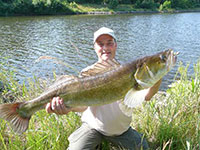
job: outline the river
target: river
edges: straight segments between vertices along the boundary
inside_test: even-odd
[[[165,90],[171,82],[172,82],[180,61],[184,64],[190,63],[189,72],[192,72],[193,66],[200,57],[200,13],[183,13],[149,14],[132,14],[110,15],[89,15],[55,16],[8,17],[0,17],[0,48],[1,62],[5,61],[14,67],[16,71],[16,78],[21,83],[34,76],[44,79],[53,79],[53,72],[59,75],[66,74],[77,74],[77,72],[96,61],[97,57],[93,49],[93,32],[103,26],[112,28],[116,34],[118,44],[117,59],[123,63],[146,55],[150,55],[171,48],[175,51],[179,51],[178,61],[177,66],[172,69],[168,75],[164,77],[161,89]],[[70,68],[61,63],[57,63],[53,60],[45,60],[35,61],[41,56],[47,56],[56,57],[59,61],[70,65]]]

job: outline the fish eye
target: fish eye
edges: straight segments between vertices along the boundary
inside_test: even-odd
[[[167,56],[165,55],[160,55],[160,56],[162,62],[166,62],[167,58]]]

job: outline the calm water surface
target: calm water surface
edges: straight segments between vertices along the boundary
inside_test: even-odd
[[[13,66],[17,72],[16,77],[21,83],[34,75],[41,78],[53,78],[53,71],[59,75],[66,74],[75,74],[83,68],[95,62],[97,59],[96,55],[93,49],[93,32],[103,26],[112,28],[116,33],[118,45],[117,59],[122,63],[142,56],[149,55],[171,48],[181,53],[177,59],[185,64],[190,63],[189,72],[192,72],[192,65],[195,64],[200,57],[200,13],[181,13],[179,14],[145,14],[135,15],[131,14],[127,15],[87,15],[65,16],[15,17],[4,17],[0,18],[0,61],[2,62],[6,61]],[[167,87],[173,80],[177,67],[175,67],[164,79],[162,85],[162,89],[166,89]],[[56,64],[54,60],[45,60],[35,61],[41,56],[47,56],[45,55],[55,57],[60,61],[69,64],[73,69],[61,64]],[[8,59],[4,59],[5,56]]]

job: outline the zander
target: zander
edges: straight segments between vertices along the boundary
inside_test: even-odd
[[[27,130],[31,116],[36,112],[40,110],[45,108],[46,104],[51,101],[52,98],[56,96],[63,98],[64,104],[68,107],[90,106],[94,106],[107,104],[122,99],[125,106],[129,108],[133,108],[142,103],[144,100],[149,88],[151,87],[159,80],[170,71],[171,68],[175,65],[177,56],[178,53],[175,53],[171,50],[167,50],[151,56],[147,56],[122,65],[113,60],[109,60],[105,62],[95,64],[94,69],[90,69],[88,72],[84,72],[81,77],[75,76],[63,76],[59,79],[39,96],[34,99],[29,101],[13,103],[5,104],[0,104],[0,117],[10,122],[14,130],[19,133],[25,132]],[[141,92],[144,94],[137,94]]]

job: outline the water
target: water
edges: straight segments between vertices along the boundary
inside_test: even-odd
[[[120,62],[126,62],[142,56],[154,54],[160,51],[170,48],[174,49],[174,51],[179,51],[178,62],[180,61],[184,64],[190,63],[189,72],[192,72],[192,65],[195,64],[200,57],[200,13],[179,13],[175,14],[139,14],[135,15],[131,14],[121,15],[86,15],[64,16],[50,16],[28,17],[0,17],[0,46],[1,62],[6,61],[13,66],[17,72],[16,76],[20,83],[21,83],[34,75],[44,79],[53,78],[53,72],[59,75],[66,74],[77,74],[77,72],[96,61],[97,57],[93,49],[93,32],[103,26],[110,27],[115,31],[118,43],[117,58]],[[168,85],[172,82],[178,65],[164,78],[161,89],[166,89]],[[47,56],[45,55],[58,58],[57,59],[70,65],[73,69],[61,64],[56,64],[54,60],[45,60],[35,61],[41,56]],[[3,58],[7,56],[7,60]]]

